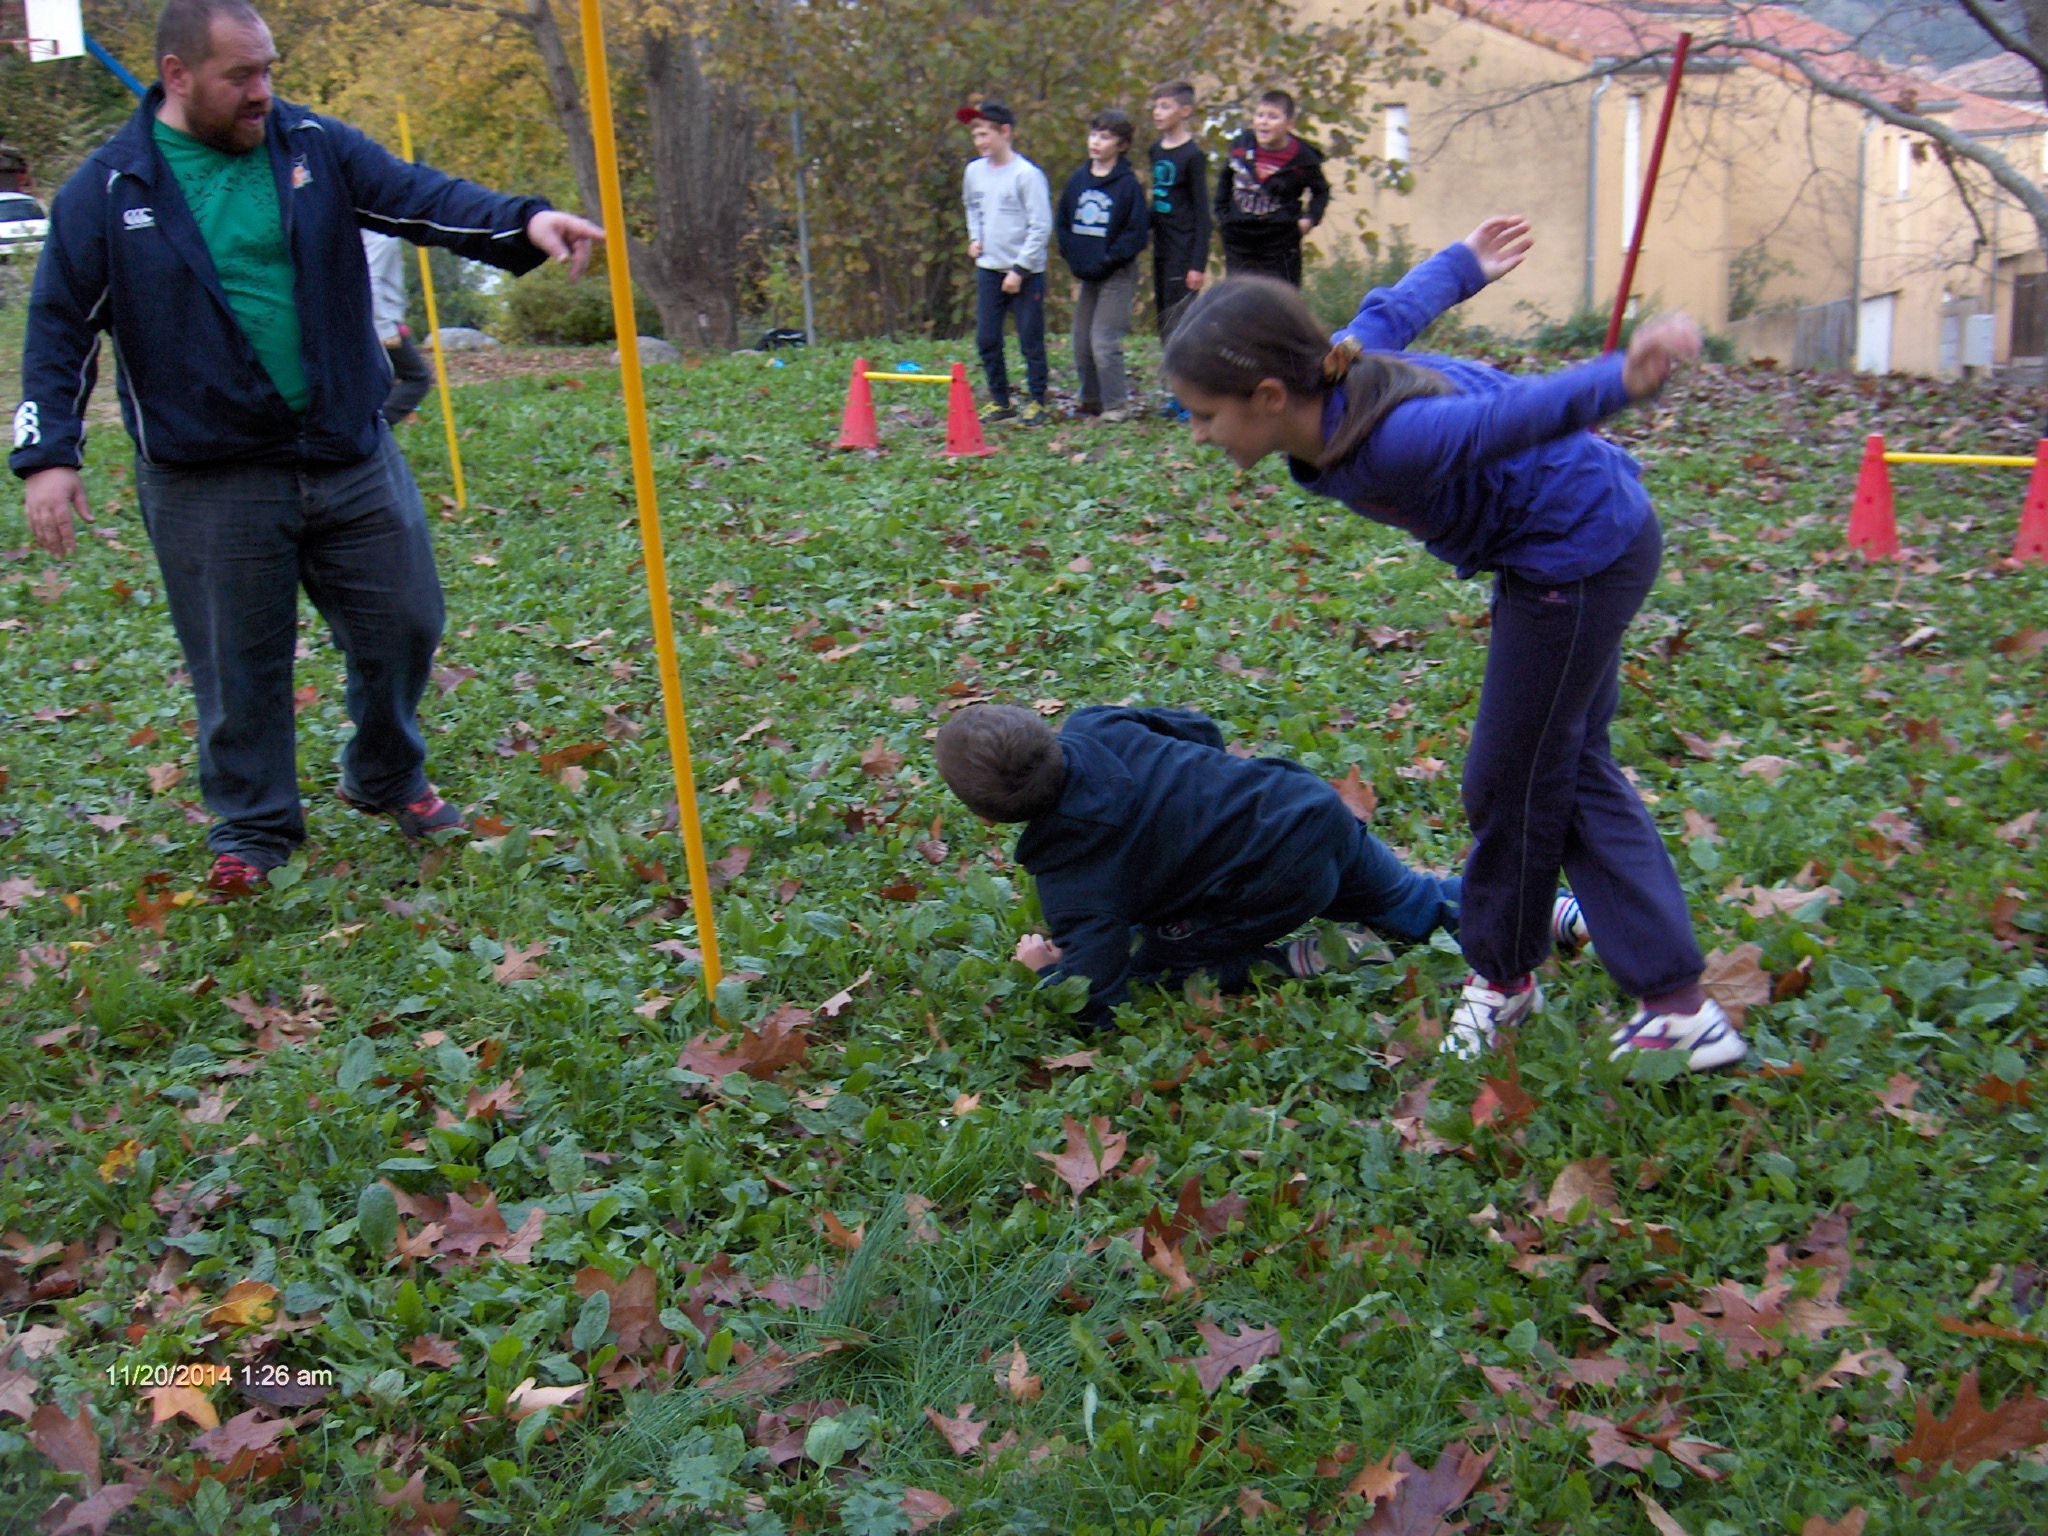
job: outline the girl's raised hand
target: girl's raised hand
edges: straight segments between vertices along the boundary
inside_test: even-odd
[[[1678,362],[1696,359],[1701,351],[1701,331],[1692,318],[1681,311],[1658,316],[1638,326],[1633,334],[1624,363],[1623,383],[1632,400],[1641,400],[1659,392]]]
[[[1534,243],[1529,221],[1521,216],[1495,215],[1484,220],[1463,242],[1472,250],[1488,282],[1497,281],[1519,265]]]

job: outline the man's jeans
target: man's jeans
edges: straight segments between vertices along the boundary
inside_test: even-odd
[[[386,428],[369,458],[349,466],[235,463],[192,467],[137,465],[138,496],[197,701],[200,778],[204,800],[217,819],[207,838],[215,853],[233,853],[262,869],[286,860],[306,834],[296,766],[293,685],[299,587],[304,587],[347,660],[346,709],[357,730],[342,757],[342,789],[350,798],[379,809],[396,808],[428,794],[424,741],[415,717],[442,629],[444,610],[422,500],[405,462]]]
[[[1027,388],[1031,399],[1043,403],[1048,392],[1049,371],[1045,343],[1045,275],[1041,272],[1024,277],[1018,294],[1006,294],[1001,286],[1008,273],[977,267],[977,346],[992,400],[999,406],[1009,406],[1011,395],[1004,345],[1004,318],[1014,313],[1019,344],[1025,360]]]

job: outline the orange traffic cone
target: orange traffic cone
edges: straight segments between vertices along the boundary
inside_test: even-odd
[[[1895,557],[1899,551],[1892,492],[1882,435],[1872,433],[1867,438],[1849,523],[1847,544],[1874,558]]]
[[[949,394],[947,439],[944,457],[982,456],[991,455],[996,451],[985,442],[963,362],[952,364]]]
[[[841,432],[836,446],[840,449],[875,449],[879,446],[868,363],[865,358],[855,359],[842,420]]]
[[[2016,563],[2034,560],[2048,561],[2048,439],[2038,440],[2036,460],[2023,507],[2019,530],[2011,556]]]

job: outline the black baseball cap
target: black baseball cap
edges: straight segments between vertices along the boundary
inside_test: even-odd
[[[957,109],[956,116],[961,123],[970,124],[977,120],[983,120],[998,126],[1015,126],[1016,120],[1015,115],[1005,104],[992,100],[984,100],[975,105]]]

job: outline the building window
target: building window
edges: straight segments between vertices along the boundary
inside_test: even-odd
[[[1913,145],[1910,139],[1902,134],[1897,138],[1896,196],[1901,199],[1908,198],[1911,188],[1911,170],[1913,154]]]
[[[1621,245],[1625,252],[1633,239],[1639,204],[1642,174],[1641,159],[1641,137],[1643,97],[1639,94],[1630,94],[1626,101],[1623,142],[1621,217]]]
[[[1383,156],[1388,163],[1399,162],[1404,168],[1410,159],[1408,108],[1397,104],[1385,107],[1385,138]]]

